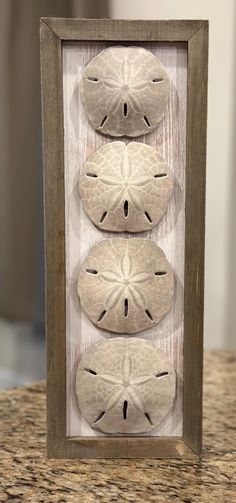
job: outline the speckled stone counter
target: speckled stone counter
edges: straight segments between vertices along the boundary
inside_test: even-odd
[[[45,460],[45,383],[41,382],[16,389],[3,391],[0,394],[1,429],[0,434],[1,453],[0,464],[0,502],[23,503],[78,502],[89,503],[102,502],[106,503],[117,502],[141,503],[154,502],[162,503],[171,501],[187,503],[203,502],[232,503],[236,500],[236,489],[232,482],[235,472],[236,444],[236,430],[235,426],[236,408],[236,352],[208,352],[205,357],[204,388],[204,445],[202,458],[195,462],[180,460],[85,460],[79,461]]]

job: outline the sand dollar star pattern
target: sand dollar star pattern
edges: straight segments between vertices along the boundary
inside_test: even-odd
[[[78,293],[82,307],[93,323],[106,330],[119,333],[135,333],[153,326],[159,322],[171,308],[174,288],[174,279],[171,267],[162,250],[152,240],[137,238],[130,239],[118,238],[101,241],[91,248],[87,257],[81,267],[78,278]]]
[[[89,158],[80,177],[80,193],[85,211],[96,226],[104,230],[138,232],[148,230],[158,223],[166,211],[173,188],[173,176],[162,156],[153,148],[142,143],[132,142],[127,145],[121,141],[117,141],[104,146]]]
[[[120,136],[125,135],[133,137],[150,132],[163,118],[166,109],[170,88],[170,82],[166,70],[156,56],[151,52],[141,47],[109,47],[101,52],[90,61],[84,71],[80,84],[80,89],[83,102],[90,121],[95,129],[112,136]]]
[[[156,348],[152,342],[142,339],[132,339],[117,338],[110,340],[106,340],[97,344],[85,353],[78,366],[76,387],[79,405],[82,414],[92,427],[108,433],[140,433],[150,431],[157,426],[171,408],[175,394],[175,373],[169,357],[163,352]]]

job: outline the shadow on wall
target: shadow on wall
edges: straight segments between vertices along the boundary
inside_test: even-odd
[[[48,16],[63,17],[112,17],[112,0],[106,0],[22,0],[18,2],[13,0],[0,0],[0,64],[3,69],[0,84],[1,112],[0,117],[0,155],[1,173],[0,196],[1,255],[0,268],[0,316],[12,320],[20,319],[43,325],[43,289],[43,216],[41,134],[39,53],[39,18]],[[226,347],[232,347],[235,343],[236,311],[235,307],[236,297],[236,239],[235,226],[236,204],[234,193],[236,181],[235,165],[236,161],[236,143],[232,147],[232,162],[229,222],[229,233],[230,239],[228,257],[228,281],[225,296],[226,300],[224,341]],[[234,121],[231,128],[236,129],[236,99],[234,96]],[[129,13],[133,2],[127,3],[124,12]],[[118,2],[115,7],[120,9],[122,2]],[[160,12],[164,13],[160,2]],[[236,51],[236,38],[233,45]],[[236,73],[233,79],[236,86]],[[134,6],[134,18],[137,12]]]
[[[236,199],[235,195],[236,187],[236,143],[232,134],[232,146],[231,150],[232,154],[231,167],[231,179],[229,199],[230,200],[229,211],[229,251],[227,287],[226,312],[226,318],[225,325],[226,329],[225,340],[225,346],[229,348],[236,347],[236,258],[236,226],[235,222],[236,212]],[[234,109],[232,125],[232,131],[236,132],[236,95],[234,92],[234,101],[233,105]],[[236,63],[234,66],[234,76],[233,89],[236,89]],[[234,52],[236,55],[236,33],[234,30]],[[234,26],[236,22],[236,5],[234,5]]]
[[[108,1],[62,0],[22,0],[18,2],[11,0],[0,0],[0,64],[4,71],[1,75],[0,90],[1,107],[0,124],[0,160],[1,166],[0,207],[1,246],[0,277],[1,281],[0,300],[0,316],[5,319],[23,320],[42,325],[44,316],[43,311],[44,298],[43,233],[42,151],[41,126],[39,40],[39,17],[108,17]]]

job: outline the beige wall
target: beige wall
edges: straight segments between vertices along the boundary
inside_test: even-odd
[[[235,56],[234,25],[234,0],[219,1],[215,0],[158,0],[110,0],[110,18],[167,19],[210,19],[209,78],[208,123],[207,189],[206,240],[206,270],[205,293],[205,347],[229,347],[235,345],[236,319],[236,308],[235,279],[236,245],[232,235],[235,230],[236,208],[233,197],[233,172],[235,156],[235,127],[234,114],[235,110],[234,93],[234,70]]]

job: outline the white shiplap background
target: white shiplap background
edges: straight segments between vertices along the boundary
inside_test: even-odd
[[[83,351],[104,337],[114,337],[114,334],[109,334],[96,328],[81,310],[76,292],[76,284],[79,265],[86,256],[90,247],[96,242],[113,235],[99,230],[92,224],[84,213],[79,196],[78,185],[79,172],[88,157],[104,144],[116,140],[95,132],[88,122],[80,97],[78,85],[83,68],[93,56],[109,44],[90,42],[77,42],[73,43],[65,43],[63,47],[63,83],[65,148],[65,195],[66,247],[66,313],[67,375],[67,436],[88,436],[99,435],[81,417],[77,405],[75,391],[75,373],[79,358]],[[161,61],[169,74],[171,81],[171,94],[165,119],[153,132],[135,140],[147,143],[158,150],[166,159],[175,176],[175,188],[166,214],[158,227],[149,232],[142,233],[143,237],[152,239],[161,246],[174,269],[176,281],[175,299],[172,310],[158,326],[136,335],[153,340],[158,347],[169,354],[173,359],[178,378],[177,395],[172,411],[153,435],[182,435],[182,394],[181,390],[182,374],[183,308],[184,266],[184,209],[186,113],[187,71],[187,53],[185,44],[152,44],[142,43],[141,45],[152,51]]]

